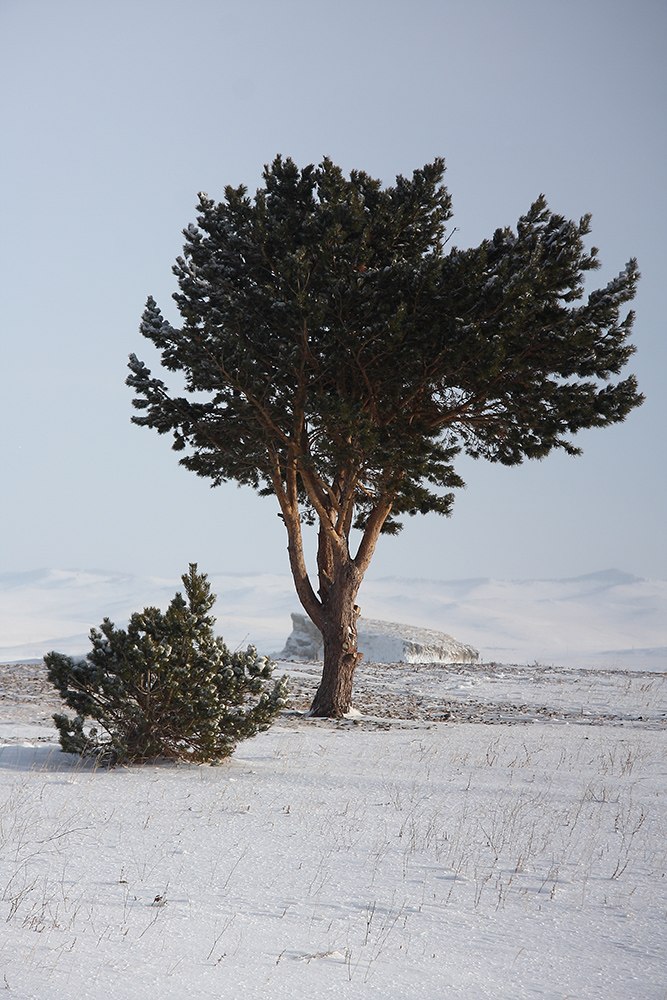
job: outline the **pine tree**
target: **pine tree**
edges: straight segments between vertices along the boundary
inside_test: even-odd
[[[324,638],[324,670],[311,713],[338,717],[350,709],[353,675],[360,657],[356,642],[357,594],[381,532],[395,533],[404,514],[451,513],[453,489],[463,485],[452,464],[459,451],[511,466],[558,449],[577,455],[571,436],[581,429],[621,422],[642,400],[633,377],[612,382],[635,349],[627,342],[634,316],[620,317],[620,308],[633,298],[639,274],[633,259],[611,283],[582,300],[585,274],[598,267],[596,248],[584,249],[591,217],[573,222],[551,212],[541,196],[513,229],[501,229],[475,249],[449,248],[444,227],[452,212],[441,158],[388,187],[358,170],[346,177],[330,160],[302,169],[279,156],[264,172],[264,185],[252,200],[244,187],[227,187],[222,204],[200,194],[198,225],[186,228],[184,253],[174,268],[180,291],[174,296],[184,324],[173,328],[149,297],[140,332],[160,349],[163,368],[184,374],[187,396],[176,396],[132,354],[128,382],[136,391],[134,422],[174,436],[174,449],[183,452],[182,465],[217,484],[231,479],[276,497],[287,532],[290,564],[300,602]],[[317,584],[311,583],[304,560],[301,523],[318,523]],[[349,547],[352,527],[362,532],[356,553]]]
[[[78,713],[74,719],[57,713],[54,717],[63,751],[114,764],[168,758],[199,762],[218,762],[233,753],[236,743],[268,727],[285,702],[286,678],[276,682],[270,693],[263,683],[271,677],[272,664],[251,645],[243,652],[230,653],[222,639],[213,634],[214,619],[209,613],[215,601],[205,574],[197,573],[197,564],[190,564],[189,573],[182,576],[187,601],[177,592],[165,614],[153,606],[131,616],[127,630],[119,629],[106,617],[100,629],[91,629],[92,650],[83,662],[53,651],[44,657],[50,679],[67,705]]]

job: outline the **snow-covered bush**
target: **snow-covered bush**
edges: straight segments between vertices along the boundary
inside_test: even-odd
[[[177,592],[165,614],[153,606],[131,616],[127,630],[117,629],[108,618],[90,633],[93,649],[82,662],[53,651],[44,657],[49,678],[67,705],[78,713],[74,719],[58,714],[54,715],[63,751],[93,757],[110,764],[144,761],[160,757],[198,762],[218,762],[233,753],[237,742],[267,728],[285,702],[287,687],[285,677],[266,690],[264,682],[270,678],[273,665],[252,646],[231,654],[221,638],[213,636],[214,618],[208,614],[215,601],[205,574],[197,574],[197,564],[190,564],[189,573],[182,576],[187,601]]]

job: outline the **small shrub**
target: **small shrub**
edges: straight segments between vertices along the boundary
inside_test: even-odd
[[[93,648],[82,662],[53,651],[44,657],[50,680],[68,706],[78,713],[74,719],[59,714],[53,715],[63,751],[95,758],[109,764],[139,762],[161,757],[199,762],[219,762],[233,753],[236,742],[267,729],[286,700],[286,678],[276,682],[270,692],[263,683],[271,677],[272,664],[251,645],[245,652],[230,653],[222,639],[213,635],[214,618],[208,614],[215,601],[205,574],[197,574],[197,564],[190,564],[189,573],[182,576],[187,599],[177,592],[165,614],[153,606],[131,616],[127,630],[117,629],[108,618],[89,634]]]

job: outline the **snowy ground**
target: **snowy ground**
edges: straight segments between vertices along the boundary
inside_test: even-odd
[[[92,572],[46,571],[0,577],[0,770],[0,987],[17,1000],[240,998],[450,998],[454,1000],[665,1000],[667,996],[667,643],[667,584],[612,571],[565,581],[432,581],[389,579],[365,583],[361,599],[365,616],[441,629],[481,649],[484,663],[453,666],[360,663],[355,680],[356,718],[337,723],[303,718],[319,678],[320,664],[279,664],[291,677],[291,703],[271,730],[241,745],[222,767],[153,766],[99,771],[59,752],[50,715],[62,707],[39,663],[15,663],[48,651],[87,652],[87,631],[107,614],[119,624],[148,603],[166,607],[179,582]],[[218,631],[232,647],[253,641],[264,651],[283,647],[296,604],[288,577],[212,575]]]
[[[223,767],[152,766],[97,771],[58,751],[49,715],[58,704],[38,665],[0,667],[0,985],[19,1000],[230,998],[428,998],[525,1000],[664,1000],[667,990],[667,685],[665,672],[474,666],[361,665],[356,691],[360,718],[337,723],[305,720],[300,713],[317,682],[317,664],[283,665],[292,674],[293,701],[272,730],[242,744]]]

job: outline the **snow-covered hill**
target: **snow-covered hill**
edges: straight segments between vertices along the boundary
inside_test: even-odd
[[[502,581],[487,579],[448,581],[385,579],[371,584],[363,608],[365,614],[441,629],[480,649],[482,660],[509,663],[540,663],[545,665],[610,667],[667,670],[667,581],[647,580],[614,569],[569,579]]]
[[[478,648],[485,661],[655,669],[667,669],[667,581],[647,580],[614,570],[569,579],[505,581],[486,579],[434,580],[393,577],[365,581],[359,599],[365,617],[405,623],[443,631]],[[100,571],[41,570],[36,572],[0,575],[0,660],[5,662],[38,657],[53,648],[76,655],[89,650],[88,631],[106,616],[122,625],[132,612],[151,604],[165,608],[181,581]],[[243,575],[210,573],[216,602],[217,630],[232,648],[252,642],[266,653],[281,649],[291,628],[290,612],[300,610],[289,575]]]

